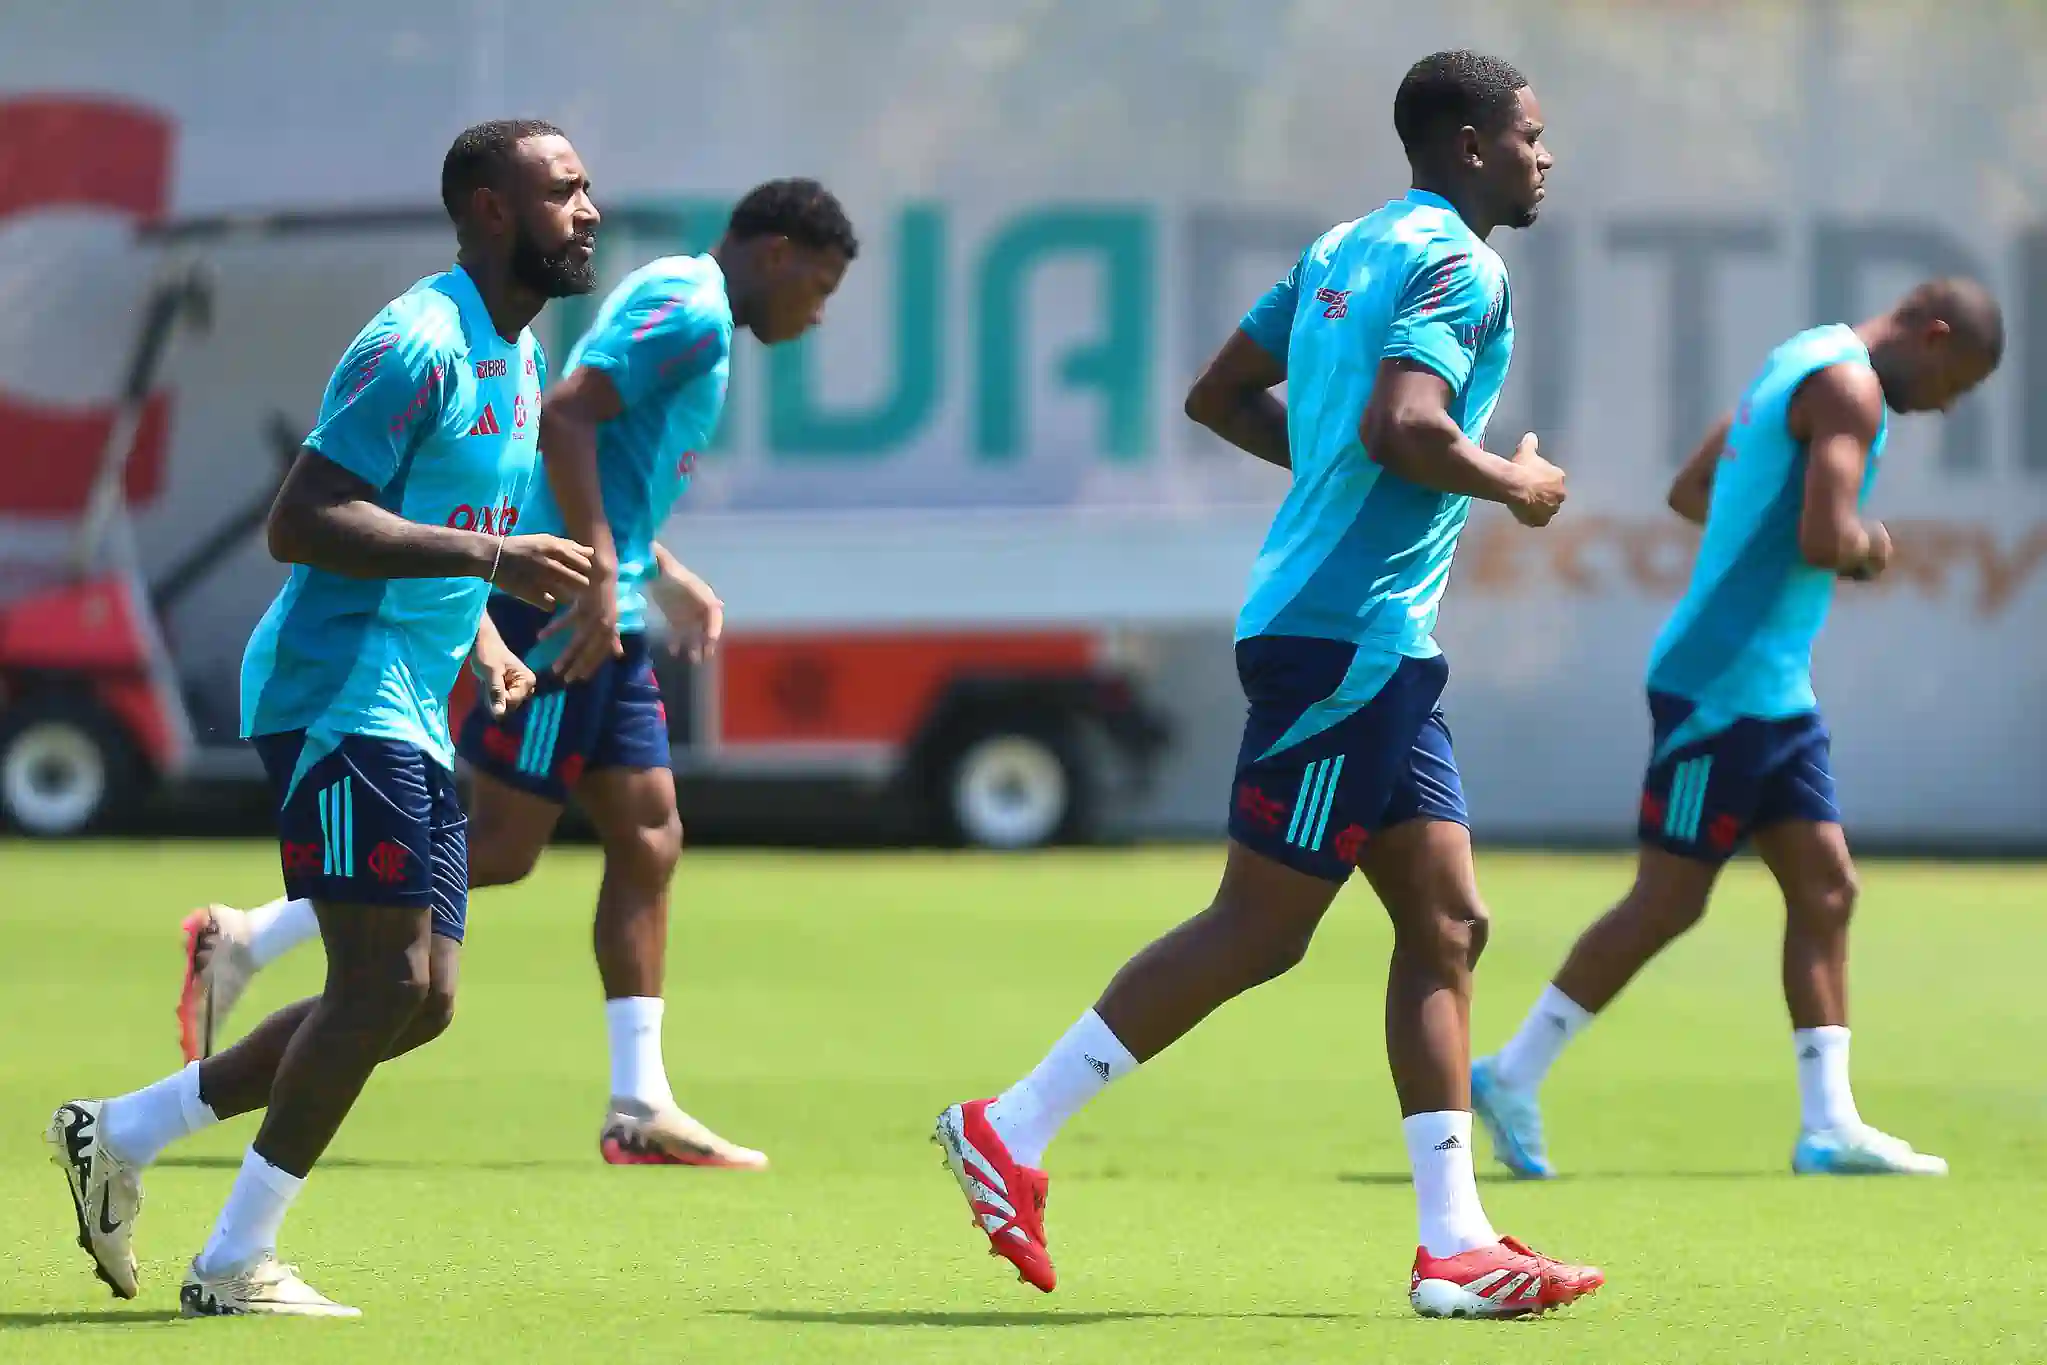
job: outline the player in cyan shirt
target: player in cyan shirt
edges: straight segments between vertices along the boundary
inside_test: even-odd
[[[1471,497],[1501,501],[1531,526],[1545,524],[1563,500],[1563,477],[1525,442],[1512,460],[1479,447],[1506,375],[1513,333],[1505,267],[1485,240],[1494,229],[1532,224],[1549,164],[1538,105],[1519,73],[1499,60],[1459,51],[1426,58],[1406,75],[1393,116],[1415,177],[1408,196],[1324,235],[1245,319],[1189,395],[1188,412],[1242,449],[1293,470],[1292,485],[1256,563],[1237,631],[1237,664],[1249,703],[1231,812],[1229,857],[1213,904],[1136,957],[1032,1074],[998,1097],[947,1108],[936,1133],[989,1245],[1041,1291],[1055,1284],[1043,1227],[1043,1152],[1060,1125],[1105,1085],[1165,1049],[1226,1000],[1291,968],[1350,873],[1362,866],[1397,925],[1386,1019],[1414,1175],[1422,1242],[1410,1279],[1410,1304],[1424,1315],[1512,1316],[1566,1304],[1603,1283],[1599,1271],[1556,1263],[1494,1233],[1479,1203],[1471,1163],[1465,1048],[1471,972],[1485,929],[1456,770],[1438,704],[1448,670],[1430,634]],[[1288,384],[1284,406],[1269,390]]]
[[[588,585],[591,551],[556,535],[510,535],[535,472],[543,357],[527,325],[550,298],[589,290],[596,215],[575,149],[551,124],[505,120],[464,131],[445,158],[441,193],[461,243],[455,269],[423,280],[377,315],[349,347],[327,388],[317,425],[280,491],[268,525],[271,552],[294,567],[251,639],[243,667],[243,730],[255,743],[276,793],[285,890],[309,901],[331,958],[324,993],[273,1014],[236,1045],[130,1096],[66,1103],[53,1118],[48,1136],[75,1200],[81,1241],[117,1297],[138,1292],[131,1231],[141,1203],[140,1173],[170,1142],[242,1112],[266,1110],[214,1233],[186,1273],[180,1299],[186,1315],[354,1316],[304,1283],[275,1253],[287,1207],[380,1061],[407,1051],[439,1030],[420,1007],[433,993],[451,997],[466,903],[465,823],[455,792],[445,701],[465,658],[481,673],[493,706],[513,706],[534,682],[484,616],[491,584],[542,604],[573,596]]]
[[[665,710],[649,657],[648,602],[668,618],[673,643],[700,656],[715,646],[723,615],[717,596],[656,540],[723,414],[733,329],[747,328],[768,345],[793,340],[814,326],[859,248],[839,201],[812,180],[783,180],[758,186],[736,205],[723,240],[702,256],[661,258],[631,273],[612,291],[546,397],[540,427],[548,474],[536,476],[520,510],[519,529],[588,539],[597,549],[591,586],[571,616],[566,605],[551,612],[499,592],[488,609],[500,637],[540,678],[532,700],[499,713],[478,705],[466,718],[458,746],[473,775],[469,814],[469,886],[515,884],[533,869],[572,793],[597,827],[607,860],[595,928],[611,1052],[610,1098],[599,1147],[609,1163],[761,1168],[766,1157],[722,1138],[676,1105],[661,1058],[667,889],[681,848]],[[204,996],[218,1021],[262,965],[319,933],[309,904],[287,899],[247,912],[209,908],[219,944],[204,966]]]
[[[1999,305],[1972,281],[1942,280],[1921,285],[1889,311],[1858,326],[1829,325],[1799,333],[1772,352],[1732,413],[1710,433],[1677,477],[1669,499],[1674,511],[1705,528],[1689,588],[1652,649],[1647,682],[1654,743],[1640,803],[1638,872],[1629,895],[1584,934],[1513,1040],[1474,1067],[1473,1094],[1504,1165],[1527,1177],[1551,1175],[1537,1098],[1539,1085],[1564,1047],[1660,951],[1702,917],[1721,865],[1748,839],[1777,880],[1785,900],[1784,983],[1792,1028],[1802,1114],[1792,1165],[1799,1174],[1945,1174],[1947,1164],[1862,1121],[1849,1083],[1846,969],[1848,928],[1857,882],[1835,797],[1828,736],[1811,681],[1811,653],[1840,578],[1873,579],[1891,558],[1889,534],[1862,511],[1883,463],[1889,412],[1943,411],[1993,373],[2003,351]]]

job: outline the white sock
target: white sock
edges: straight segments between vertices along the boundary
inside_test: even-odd
[[[252,936],[249,950],[254,964],[259,970],[304,943],[319,937],[319,926],[311,901],[278,899],[246,913]]]
[[[248,1151],[213,1232],[198,1260],[199,1269],[209,1275],[217,1276],[249,1268],[266,1253],[274,1253],[285,1214],[305,1183],[303,1178],[290,1175],[260,1156],[252,1146]]]
[[[1066,1121],[1115,1080],[1136,1069],[1138,1062],[1092,1008],[1059,1040],[1035,1069],[997,1098],[987,1110],[987,1118],[1016,1160],[1027,1167],[1041,1167],[1046,1149]]]
[[[138,1091],[108,1100],[102,1109],[103,1139],[115,1157],[130,1164],[149,1165],[172,1143],[220,1122],[200,1097],[199,1078],[200,1063],[194,1062],[176,1073]]]
[[[1517,1032],[1494,1058],[1494,1076],[1509,1089],[1528,1090],[1538,1088],[1567,1044],[1596,1017],[1552,985],[1547,986]]]
[[[1862,1122],[1852,1094],[1849,1075],[1850,1030],[1844,1025],[1794,1030],[1803,1129],[1810,1132],[1860,1128]]]
[[[611,1094],[614,1098],[631,1100],[653,1108],[673,1107],[674,1101],[662,1056],[662,1024],[665,1002],[659,997],[630,997],[606,1000],[605,1009],[610,1051]]]
[[[1403,1119],[1402,1127],[1411,1163],[1421,1243],[1432,1257],[1450,1257],[1499,1241],[1480,1204],[1472,1157],[1472,1114],[1463,1110],[1416,1114]]]

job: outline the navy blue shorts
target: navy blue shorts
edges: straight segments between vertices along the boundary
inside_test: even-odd
[[[1339,884],[1349,878],[1374,832],[1419,818],[1469,824],[1450,734],[1438,703],[1449,673],[1444,658],[1401,659],[1370,700],[1328,726],[1271,753],[1310,712],[1339,692],[1357,655],[1355,645],[1309,638],[1267,636],[1241,640],[1235,649],[1239,674],[1249,707],[1237,764],[1229,831],[1234,841],[1299,871]]]
[[[1682,856],[1714,863],[1726,861],[1753,831],[1787,821],[1839,823],[1827,727],[1817,711],[1782,719],[1740,718],[1724,729],[1689,740],[1677,733],[1697,708],[1691,700],[1653,691],[1648,696],[1657,748],[1644,780],[1638,829],[1641,841]],[[1682,741],[1666,753],[1666,743],[1675,735]]]
[[[493,718],[482,704],[471,709],[460,734],[459,753],[473,767],[508,785],[557,804],[564,804],[584,773],[605,768],[668,769],[672,758],[664,703],[652,666],[645,634],[622,634],[623,655],[609,661],[590,679],[571,683],[549,670],[539,669],[536,693],[502,718]],[[514,599],[494,594],[488,608],[505,645],[523,658],[530,654],[551,614]]]
[[[284,886],[287,896],[326,903],[430,908],[433,933],[460,943],[464,936],[468,884],[467,824],[452,773],[418,747],[402,741],[350,735],[312,764],[286,798],[306,741],[303,730],[258,736],[253,741],[279,802],[278,825]]]

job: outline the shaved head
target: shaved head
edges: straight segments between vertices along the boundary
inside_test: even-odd
[[[1891,408],[1900,413],[1946,411],[1998,369],[2006,342],[2002,310],[1988,290],[1975,280],[1959,277],[1931,279],[1914,288],[1886,314],[1859,328],[1870,343],[1872,360]]]
[[[1944,323],[1957,340],[1995,366],[2001,361],[2006,340],[2002,309],[1990,292],[1977,281],[1962,276],[1931,280],[1916,287],[1897,305],[1896,314],[1909,327],[1922,327],[1931,322]]]

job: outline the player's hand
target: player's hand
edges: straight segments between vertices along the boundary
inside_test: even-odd
[[[1882,522],[1874,522],[1869,525],[1870,545],[1861,565],[1843,573],[1842,577],[1856,581],[1867,582],[1877,579],[1887,568],[1891,558],[1893,547],[1890,535]]]
[[[624,653],[619,633],[618,569],[614,560],[594,560],[588,585],[573,600],[568,610],[549,623],[538,636],[543,640],[566,632],[570,638],[552,665],[551,670],[572,683],[593,677],[603,666]]]
[[[469,666],[478,681],[481,699],[493,718],[500,719],[519,706],[532,695],[537,685],[537,678],[532,669],[493,635],[489,639],[480,638],[472,649]]]
[[[692,663],[702,663],[715,654],[723,629],[723,603],[707,582],[680,564],[669,559],[651,591],[656,605],[670,626],[670,649],[672,653],[685,654]]]
[[[541,534],[511,536],[502,541],[492,582],[496,587],[536,607],[551,610],[561,601],[573,598],[587,587],[591,577],[593,553],[589,547],[563,538]]]
[[[1522,437],[1510,461],[1523,475],[1521,487],[1508,506],[1516,520],[1526,527],[1543,527],[1554,517],[1566,499],[1565,472],[1538,454],[1538,441],[1535,434],[1529,433]]]

